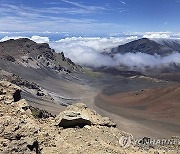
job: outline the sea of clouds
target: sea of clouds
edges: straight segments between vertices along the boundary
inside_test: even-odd
[[[76,63],[85,66],[97,67],[106,66],[115,66],[117,65],[115,59],[103,53],[107,53],[111,51],[111,48],[116,47],[121,44],[123,44],[131,41],[138,38],[134,37],[118,38],[116,38],[110,37],[112,38],[98,38],[100,37],[92,38],[73,37],[71,38],[66,38],[55,42],[51,42],[50,45],[53,48],[58,52],[64,52],[66,56],[73,60]]]
[[[156,55],[151,55],[143,53],[137,52],[139,53],[129,53],[131,52],[124,54],[117,54],[112,57],[103,53],[107,53],[111,51],[111,48],[121,45],[139,38],[137,36],[123,37],[111,37],[107,38],[95,37],[74,37],[61,39],[56,41],[52,41],[47,37],[35,36],[31,36],[30,39],[38,43],[49,43],[51,48],[55,49],[56,52],[64,52],[65,56],[69,58],[74,62],[77,64],[84,66],[91,67],[100,67],[105,66],[110,67],[123,65],[132,68],[137,67],[135,68],[154,67],[158,67],[167,66],[173,63],[177,64],[175,65],[180,65],[180,53],[175,52],[167,56],[163,57],[160,56],[155,54]],[[5,41],[9,39],[15,39],[22,38],[21,36],[17,37],[10,37],[6,36],[1,39],[0,42]],[[155,34],[149,36],[152,40],[153,35],[155,39],[159,38]],[[162,34],[163,40],[166,35]],[[147,36],[149,34],[146,34],[146,38]]]

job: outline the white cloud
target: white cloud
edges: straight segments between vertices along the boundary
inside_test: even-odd
[[[95,14],[100,14],[104,13],[108,14],[110,10],[104,6],[90,6],[79,3],[75,3],[70,1],[65,0],[64,2],[73,4],[72,7],[62,7],[62,5],[56,6],[57,7],[38,8],[30,7],[23,5],[16,6],[11,4],[3,3],[0,2],[0,8],[1,12],[0,21],[0,31],[38,31],[40,32],[49,30],[52,31],[56,31],[63,32],[61,31],[78,32],[95,33],[111,31],[113,32],[117,30],[118,29],[123,29],[127,28],[127,25],[123,25],[109,22],[103,22],[97,19],[94,19],[93,16]],[[74,16],[77,15],[79,16]]]
[[[146,65],[151,66],[156,66],[158,63],[158,61],[156,57],[154,56],[142,53],[138,52],[140,53],[128,53],[121,55],[123,54],[117,54],[115,55],[115,59],[117,63],[117,65],[124,65],[130,67],[134,68],[133,67],[135,66],[142,67],[148,66]]]
[[[64,2],[72,4],[78,7],[63,7],[59,6],[53,7],[48,7],[44,8],[42,7],[37,9],[33,7],[29,7],[24,5],[20,5],[18,6],[10,4],[5,4],[0,3],[1,11],[2,14],[6,15],[8,13],[12,13],[13,10],[14,15],[23,16],[29,16],[33,17],[44,16],[52,16],[47,14],[47,13],[63,15],[61,14],[85,14],[83,15],[90,14],[99,13],[103,10],[108,10],[104,7],[92,6],[83,5],[79,3],[72,2],[64,0]]]
[[[151,55],[139,52],[137,53],[128,53],[121,55],[123,54],[118,54],[114,57],[117,63],[117,65],[124,65],[129,67],[132,68],[135,66],[139,68],[143,68],[147,66],[154,67],[168,66],[169,64],[174,63],[178,65],[180,65],[180,53],[173,53],[167,56],[163,57],[162,57],[158,55]]]
[[[166,31],[162,32],[164,31],[160,32],[126,32],[122,34],[121,32],[119,35],[113,35],[115,36],[119,36],[120,34],[123,35],[123,34],[127,36],[130,35],[137,35],[140,39],[141,37],[146,38],[148,38],[155,41],[162,40],[175,40],[180,39],[180,32],[176,32]]]
[[[170,38],[172,34],[170,33],[172,32],[146,32],[143,37],[145,38],[149,38],[153,39],[154,38],[156,39],[161,38],[166,39]]]
[[[58,41],[50,43],[50,46],[56,50],[56,52],[61,52],[63,51],[67,57],[71,58],[74,62],[81,65],[97,67],[104,66],[115,66],[116,63],[111,57],[101,53],[106,52],[110,52],[110,49],[114,47],[116,47],[121,44],[123,44],[130,41],[135,39],[136,37],[119,38],[109,37],[111,38],[103,38],[97,37],[91,38],[75,37],[71,37],[73,38],[68,38],[62,39]]]
[[[126,3],[127,2],[121,1],[120,1],[124,6]]]
[[[115,47],[121,44],[123,44],[127,42],[138,38],[136,36],[132,36],[130,37],[126,37],[125,40],[122,36],[122,38],[116,38],[112,37],[108,38],[92,37],[75,37],[62,39],[56,42],[57,43],[63,47],[64,45],[65,49],[64,47],[65,50],[68,45],[73,46],[79,46],[93,48],[91,49],[95,50],[100,53],[105,51],[104,50],[104,49],[108,49],[106,50],[113,48],[111,47]]]
[[[60,0],[62,1],[75,6],[86,10],[93,11],[97,11],[108,10],[104,7],[98,6],[90,6],[82,4],[77,2],[73,2],[68,0]]]
[[[50,41],[48,37],[34,36],[33,35],[30,39],[38,43],[49,43]]]

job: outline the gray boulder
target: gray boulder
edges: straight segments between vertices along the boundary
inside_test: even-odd
[[[65,111],[60,113],[55,119],[55,125],[61,127],[65,128],[69,128],[78,126],[79,127],[83,127],[86,125],[97,125],[109,127],[116,127],[116,126],[109,118],[100,116],[100,115],[95,112],[95,111],[88,108],[87,107],[85,104],[82,103],[78,103],[73,105],[68,106],[66,110]]]

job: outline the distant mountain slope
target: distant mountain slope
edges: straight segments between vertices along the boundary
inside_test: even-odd
[[[20,64],[26,66],[26,67],[39,68],[45,67],[50,68],[57,71],[64,71],[69,73],[73,70],[77,68],[77,67],[70,59],[65,57],[63,53],[57,53],[52,49],[50,48],[48,44],[44,43],[39,44],[29,39],[25,38],[21,38],[21,39],[14,40],[12,39],[4,42],[0,42],[0,59],[6,60],[12,62],[16,64]]]
[[[175,51],[176,51],[180,52],[180,40],[176,39],[154,39],[154,41],[156,41],[158,43],[168,47]]]
[[[180,44],[176,43],[172,44],[165,42],[163,44],[146,38],[141,38],[143,39],[139,39],[117,47],[112,49],[111,52],[112,55],[118,53],[124,54],[129,52],[132,53],[140,52],[152,55],[157,54],[163,56],[165,56],[174,52],[175,51],[179,50],[180,52]]]

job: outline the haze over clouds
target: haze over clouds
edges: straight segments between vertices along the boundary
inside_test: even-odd
[[[102,53],[107,53],[111,51],[111,48],[116,47],[119,45],[121,45],[134,40],[138,38],[137,36],[114,38],[116,37],[105,38],[95,37],[91,38],[83,37],[77,37],[67,38],[56,41],[50,41],[48,37],[35,36],[31,36],[30,39],[38,43],[49,43],[52,49],[53,48],[54,48],[56,52],[64,52],[65,56],[68,57],[74,61],[74,62],[83,66],[97,67],[108,66],[115,66],[124,65],[129,67],[133,70],[135,66],[138,68],[142,68],[142,69],[147,66],[152,67],[168,66],[169,64],[174,63],[178,65],[180,65],[180,53],[174,53],[168,56],[164,57],[155,54],[154,56],[139,52],[137,53],[115,54],[113,58],[108,55]],[[22,38],[21,36],[15,37],[9,37],[7,36],[3,38],[0,41],[4,41],[10,39],[15,39]]]
[[[171,38],[172,34],[171,32],[146,32],[143,36],[144,38],[148,38],[153,39],[154,38],[156,39],[159,38],[157,39],[161,38],[166,39]]]

